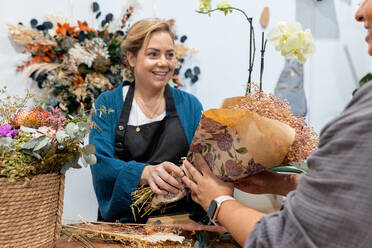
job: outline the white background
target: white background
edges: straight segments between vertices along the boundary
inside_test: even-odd
[[[233,13],[226,16],[219,12],[212,13],[210,17],[194,12],[198,7],[198,0],[139,0],[143,9],[136,11],[135,20],[148,17],[172,18],[176,20],[176,30],[178,34],[188,36],[186,44],[198,50],[191,60],[191,64],[200,66],[202,74],[199,81],[193,86],[187,81],[183,81],[186,90],[196,95],[202,103],[205,109],[218,107],[223,98],[244,94],[247,79],[249,36],[249,24],[240,13]],[[341,38],[337,40],[314,40],[317,50],[314,56],[305,64],[305,87],[309,111],[308,120],[318,133],[323,126],[340,112],[350,99],[351,93],[356,86],[344,49],[345,44],[349,49],[358,80],[371,70],[371,62],[367,54],[367,46],[363,40],[366,33],[361,24],[355,23],[354,16],[359,0],[334,0]],[[16,73],[16,68],[25,58],[20,48],[10,42],[6,25],[22,22],[27,26],[33,17],[43,22],[46,14],[61,15],[75,20],[86,20],[91,24],[97,25],[90,11],[91,0],[32,0],[3,1],[0,13],[0,86],[7,85],[9,94],[22,94],[26,88],[37,89],[36,83],[22,77],[20,73]],[[79,213],[86,219],[96,219],[97,204],[91,183],[90,169],[68,171],[66,179],[64,217],[76,218]],[[248,15],[253,17],[256,34],[257,53],[253,79],[258,83],[259,63],[259,50],[261,42],[261,28],[258,21],[264,6],[270,7],[270,21],[266,33],[278,22],[295,20],[296,14],[295,0],[230,0],[231,5],[244,9]],[[264,91],[272,92],[284,64],[284,58],[268,44],[265,60]],[[104,15],[110,12],[117,17],[126,1],[102,0],[99,2]],[[315,11],[318,3],[314,0],[307,0],[307,7],[300,11]],[[328,28],[325,25],[313,28]],[[214,7],[218,0],[212,0]]]

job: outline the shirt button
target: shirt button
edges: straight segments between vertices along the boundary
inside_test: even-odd
[[[119,125],[118,128],[121,132],[124,128],[122,125]]]
[[[116,145],[118,146],[122,146],[123,143],[121,142],[117,142]]]

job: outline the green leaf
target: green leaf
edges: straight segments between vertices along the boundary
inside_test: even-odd
[[[60,173],[65,174],[68,169],[77,165],[79,159],[79,155],[77,155],[73,157],[74,158],[68,161],[68,162],[64,164],[60,171]]]
[[[224,165],[222,162],[221,171],[221,176],[225,176],[225,170]]]
[[[299,174],[308,172],[306,170],[296,166],[290,165],[281,165],[269,169],[270,172],[280,173]]]
[[[366,74],[361,80],[360,78],[359,85],[361,87],[368,82],[372,80],[372,74],[370,73]]]
[[[43,138],[39,140],[39,141],[36,145],[33,150],[36,151],[37,151],[43,148],[49,144],[50,140],[47,136],[42,136],[40,137],[44,137]]]
[[[228,151],[228,155],[232,158],[234,158],[234,157],[230,151]]]
[[[23,126],[21,126],[20,129],[21,130],[28,133],[36,133],[37,131],[37,129],[27,127]]]
[[[248,150],[244,147],[240,147],[242,148],[236,149],[236,151],[237,153],[242,154],[248,153]]]
[[[43,139],[44,136],[41,136],[35,139],[33,139],[23,144],[21,148],[24,149],[29,150],[33,150],[35,146],[39,143],[41,139]]]

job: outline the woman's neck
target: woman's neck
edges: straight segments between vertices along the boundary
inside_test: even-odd
[[[162,98],[164,98],[164,93],[165,87],[160,88],[146,87],[136,83],[134,93],[136,97],[140,97],[144,102],[149,104],[150,106],[150,103],[157,102]]]
[[[143,112],[148,118],[152,119],[159,115],[163,113],[165,108],[165,102],[164,93],[165,87],[159,88],[161,89],[156,89],[148,87],[141,87],[141,85],[136,83],[135,88],[134,96],[136,100],[137,103]]]

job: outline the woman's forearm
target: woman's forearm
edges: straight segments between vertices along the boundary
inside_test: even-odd
[[[288,175],[278,174],[273,174],[277,177],[281,177],[281,179],[279,180],[274,180],[272,181],[273,185],[271,186],[272,192],[269,193],[286,196],[289,192],[295,190],[299,181],[301,177],[301,174],[292,174]]]

